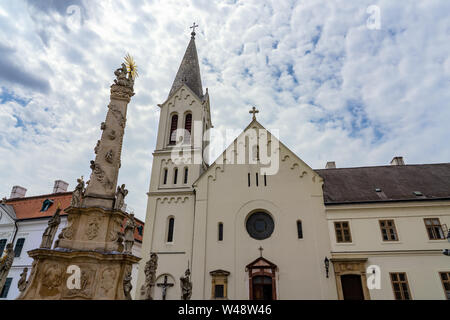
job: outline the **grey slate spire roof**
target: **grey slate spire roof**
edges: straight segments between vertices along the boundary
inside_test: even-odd
[[[182,86],[183,83],[187,85],[199,98],[202,98],[203,94],[199,65],[196,47],[195,42],[195,32],[193,32],[189,43],[171,88],[169,95],[169,97],[178,89]]]

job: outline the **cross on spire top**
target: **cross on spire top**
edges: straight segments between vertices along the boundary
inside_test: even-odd
[[[195,21],[192,26],[189,28],[193,29],[191,34],[192,38],[194,38],[196,34],[195,32],[195,28],[199,26],[195,24]]]
[[[252,120],[256,120],[256,113],[259,113],[259,109],[258,111],[254,105],[251,110],[250,109],[249,113],[253,114],[252,119]]]

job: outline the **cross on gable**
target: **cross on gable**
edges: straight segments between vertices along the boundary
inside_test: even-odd
[[[263,248],[261,245],[258,249],[260,252],[260,257],[262,257],[262,253],[264,249]]]
[[[256,120],[256,113],[259,113],[259,110],[255,109],[257,108],[253,106],[251,110],[250,109],[249,113],[253,114],[252,119],[255,120]]]

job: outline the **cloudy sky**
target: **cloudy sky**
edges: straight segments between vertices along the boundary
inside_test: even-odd
[[[89,161],[94,159],[94,147],[101,134],[99,126],[106,114],[113,74],[128,51],[138,63],[140,77],[136,80],[134,96],[129,106],[119,182],[125,183],[130,191],[126,201],[140,219],[145,218],[146,200],[159,115],[157,104],[165,100],[190,37],[189,26],[195,21],[199,26],[196,39],[204,88],[209,87],[213,123],[217,131],[243,129],[251,121],[250,106],[255,104],[260,111],[257,118],[265,127],[280,129],[280,139],[313,168],[323,168],[327,161],[334,160],[338,167],[384,165],[397,155],[403,156],[408,164],[450,162],[450,18],[450,0],[409,1],[375,0],[345,1],[315,0],[293,1],[267,0],[223,1],[202,0],[188,1],[107,1],[17,0],[0,2],[0,197],[9,196],[12,185],[26,186],[28,196],[52,192],[53,180],[60,179],[70,182],[69,189],[73,189],[77,176],[90,176]],[[380,14],[377,21],[376,7]]]

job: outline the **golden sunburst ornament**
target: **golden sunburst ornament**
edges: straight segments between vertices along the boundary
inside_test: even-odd
[[[128,53],[127,54],[124,59],[125,59],[125,63],[127,68],[127,70],[133,80],[138,76],[137,67],[137,66],[132,56]]]

